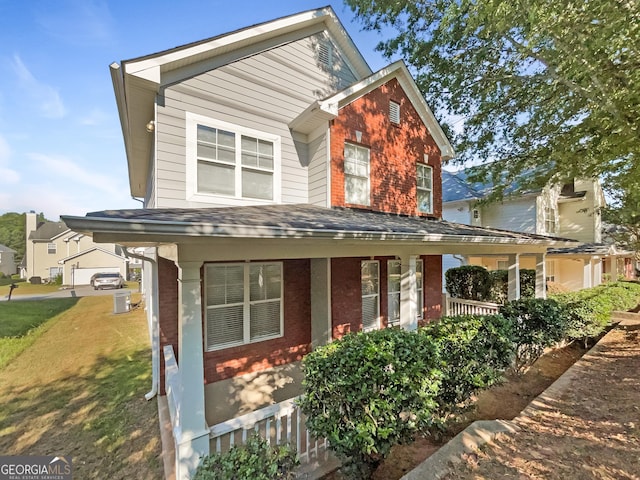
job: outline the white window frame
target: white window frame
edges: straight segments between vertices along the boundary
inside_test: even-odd
[[[554,260],[548,260],[546,261],[545,270],[545,281],[548,282],[555,282],[556,274],[556,264]]]
[[[204,313],[205,335],[205,347],[206,351],[215,351],[243,345],[251,344],[283,337],[284,333],[284,275],[283,262],[215,262],[205,264],[204,272],[204,292],[202,301]],[[217,265],[234,266],[243,266],[243,340],[236,342],[228,342],[223,344],[213,345],[208,345],[208,331],[210,327],[207,317],[207,312],[216,307],[208,305],[207,300],[207,295],[209,279],[207,266],[208,267]],[[269,336],[262,337],[253,340],[250,338],[251,318],[251,305],[262,301],[251,301],[250,296],[250,271],[251,267],[267,266],[276,264],[280,269],[280,324],[279,333]]]
[[[52,242],[49,242],[47,245],[47,253],[49,254],[53,254],[53,255],[57,254],[57,244]]]
[[[401,261],[397,259],[387,261],[387,306],[388,326],[400,326],[400,311],[398,311],[398,317],[392,319],[389,307],[395,296],[400,307],[401,287]],[[416,308],[418,321],[423,319],[424,297],[424,261],[419,257],[416,261],[416,281],[417,301]],[[398,290],[392,289],[392,285],[396,284],[392,280],[392,270],[398,271],[393,275],[398,275]]]
[[[396,125],[400,124],[401,114],[401,108],[399,103],[391,100],[389,103],[389,119],[391,123]]]
[[[366,260],[361,262],[361,303],[363,307],[366,299],[375,298],[376,302],[376,317],[374,321],[375,324],[367,327],[365,327],[364,316],[364,309],[362,309],[361,324],[362,322],[362,330],[366,332],[380,329],[381,320],[380,315],[380,263],[376,260]],[[375,264],[377,268],[377,277],[375,278],[377,286],[377,290],[374,292],[365,294],[362,290],[365,290],[363,283],[364,278],[362,273],[366,264]]]
[[[546,206],[544,209],[544,220],[545,232],[548,234],[556,234],[558,230],[558,214],[557,209],[552,206]]]
[[[245,205],[281,203],[281,136],[275,135],[189,112],[186,112],[186,199],[190,201],[240,206]],[[228,131],[235,134],[236,149],[235,176],[235,192],[234,196],[205,192],[199,192],[197,180],[198,170],[197,145],[198,125]],[[242,135],[273,143],[273,198],[268,200],[248,197],[242,197],[242,184],[241,139]]]
[[[509,261],[508,260],[500,259],[496,261],[496,266],[497,270],[508,270],[509,268]]]
[[[344,183],[345,203],[355,205],[359,205],[370,206],[371,200],[371,167],[370,148],[347,142],[345,142],[344,151]],[[347,147],[354,148],[358,150],[366,151],[367,155],[366,189],[367,187],[366,203],[362,203],[354,201],[349,197],[349,193],[347,179],[349,177],[360,179],[364,179],[364,177],[347,173],[347,165],[348,161],[347,154]]]
[[[416,196],[417,208],[418,212],[428,214],[433,214],[434,210],[433,185],[433,167],[429,165],[422,163],[416,163]],[[418,180],[420,177],[420,168],[424,168],[430,171],[431,185],[428,187],[420,187]],[[428,211],[421,209],[419,198],[419,192],[424,192],[428,193],[430,200],[430,210]]]

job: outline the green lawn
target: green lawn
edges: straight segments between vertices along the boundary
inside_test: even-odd
[[[78,302],[78,298],[61,298],[57,299],[0,302],[0,369],[34,342],[37,338],[46,328],[46,322],[52,319],[61,313],[71,308]]]
[[[18,296],[16,295],[37,294],[52,293],[58,291],[61,287],[60,285],[50,284],[32,284],[23,281],[19,282],[15,281],[17,288],[13,290],[13,295]],[[0,284],[0,297],[4,297],[8,295],[10,290],[10,282],[5,284]]]

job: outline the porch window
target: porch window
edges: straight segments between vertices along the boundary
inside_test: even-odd
[[[425,164],[417,163],[417,197],[418,211],[422,213],[433,213],[433,176],[432,167]]]
[[[57,244],[55,243],[48,243],[47,246],[47,253],[50,254],[56,254],[57,252]]]
[[[400,324],[401,264],[401,260],[389,260],[387,265],[388,273],[388,282],[387,286],[388,296],[388,326],[395,326]],[[417,319],[420,320],[423,318],[423,260],[419,258],[416,262],[416,279],[417,301]]]
[[[282,278],[282,264],[278,262],[270,263],[241,263],[207,264],[205,275],[206,328],[207,350],[214,350],[281,337],[283,333]]]
[[[379,261],[361,261],[361,281],[362,303],[362,321],[363,331],[375,330],[380,328],[379,281]]]
[[[370,153],[368,148],[346,143],[344,151],[345,194],[345,202],[351,204],[366,205],[370,205]]]
[[[214,195],[217,203],[237,204],[244,200],[279,201],[279,186],[278,182],[280,147],[280,137],[187,113],[187,198],[207,202]]]

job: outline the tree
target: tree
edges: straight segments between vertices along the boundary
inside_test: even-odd
[[[16,264],[20,263],[24,255],[26,246],[26,237],[25,233],[26,221],[26,215],[23,213],[8,212],[0,216],[0,244],[4,245],[16,251],[15,260]],[[42,222],[47,221],[42,212],[37,217],[37,222]]]
[[[636,259],[640,260],[640,188],[629,188],[619,192],[615,195],[614,202],[602,210],[602,220],[611,226],[607,230],[606,234],[612,238],[619,246],[636,252]]]
[[[440,117],[446,113],[463,118],[462,129],[454,139],[458,163],[473,160],[485,162],[474,172],[472,180],[492,180],[497,187],[493,198],[502,196],[505,188],[517,180],[519,191],[540,188],[550,181],[562,182],[577,177],[586,178],[605,177],[607,185],[625,189],[640,177],[640,6],[637,0],[536,0],[505,2],[501,0],[345,0],[368,29],[381,31],[389,27],[398,32],[396,36],[379,44],[378,48],[388,57],[399,53],[414,71],[418,85]]]

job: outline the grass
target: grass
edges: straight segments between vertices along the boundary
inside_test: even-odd
[[[37,301],[17,301],[0,303],[0,317],[2,321],[0,325],[0,369],[27,348],[47,329],[45,323],[72,307],[78,302],[78,298],[62,298]]]
[[[21,281],[19,283],[16,281],[17,288],[13,290],[12,296],[31,294],[39,294],[52,293],[60,290],[61,286],[54,284],[32,284],[28,282]],[[8,295],[10,290],[10,283],[6,284],[0,286],[0,297],[4,297]]]
[[[83,298],[47,323],[48,328],[21,354],[0,370],[0,450],[6,455],[69,455],[73,457],[74,478],[93,479],[109,478],[120,479],[130,478],[151,479],[162,478],[162,472],[156,403],[144,400],[144,393],[150,389],[150,356],[146,320],[142,308],[123,314],[113,315],[111,295]]]

